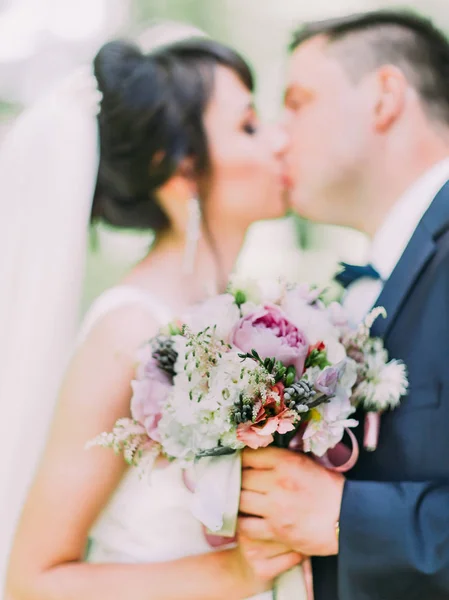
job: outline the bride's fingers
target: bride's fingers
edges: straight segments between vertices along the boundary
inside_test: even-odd
[[[269,580],[273,579],[297,565],[303,561],[303,556],[294,552],[288,552],[274,557],[257,560],[252,563],[253,569],[257,575],[266,579]]]

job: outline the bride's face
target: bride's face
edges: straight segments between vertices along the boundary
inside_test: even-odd
[[[222,66],[216,68],[214,90],[204,117],[204,123],[208,142],[211,171],[205,208],[209,223],[224,226],[228,223],[237,226],[247,226],[254,221],[280,217],[285,211],[284,195],[286,182],[283,160],[286,147],[286,133],[278,126],[268,126],[259,122],[254,108],[252,95],[234,72]]]

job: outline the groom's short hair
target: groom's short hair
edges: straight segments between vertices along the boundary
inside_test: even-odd
[[[449,125],[449,40],[430,20],[405,10],[380,10],[371,12],[303,24],[294,34],[290,47],[292,51],[304,42],[315,36],[324,36],[328,39],[330,51],[340,60],[351,78],[356,81],[372,70],[385,64],[391,64],[400,68],[410,83],[420,95],[424,107],[429,117]]]

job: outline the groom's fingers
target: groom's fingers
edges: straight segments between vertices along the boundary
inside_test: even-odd
[[[273,469],[280,460],[283,453],[288,451],[271,446],[271,447],[262,448],[255,450],[245,448],[242,454],[242,464],[244,468],[250,467],[257,469]]]
[[[240,497],[240,512],[248,515],[252,515],[258,517],[264,517],[268,516],[268,511],[266,495],[257,492],[242,490]]]
[[[242,482],[241,486],[243,490],[245,490],[262,493],[266,493],[273,488],[273,472],[269,471],[254,469],[243,469],[242,474]]]
[[[273,541],[275,538],[265,519],[256,517],[241,517],[238,521],[238,531],[247,537],[257,540]]]

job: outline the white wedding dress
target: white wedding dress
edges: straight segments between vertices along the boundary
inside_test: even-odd
[[[156,467],[152,472],[150,481],[140,477],[138,469],[130,468],[91,531],[89,547],[86,557],[86,562],[97,563],[153,563],[173,560],[188,556],[206,553],[214,550],[206,540],[201,523],[194,518],[190,510],[192,495],[184,484],[182,470],[175,461],[168,466]],[[134,304],[146,307],[161,323],[169,321],[171,316],[166,308],[155,298],[134,287],[120,286],[106,292],[98,298],[88,313],[81,329],[79,340],[82,341],[96,322],[107,313],[121,306]],[[253,600],[274,600],[272,591],[253,596]],[[196,576],[202,577],[199,571]]]

